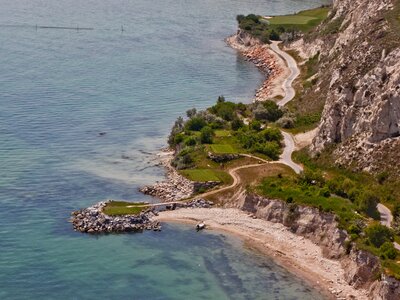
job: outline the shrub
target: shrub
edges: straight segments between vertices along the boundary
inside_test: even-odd
[[[389,173],[387,172],[382,172],[377,175],[377,179],[379,183],[379,184],[383,184],[388,178],[389,177]]]
[[[266,155],[272,159],[274,160],[278,160],[279,159],[280,151],[280,147],[278,143],[274,141],[272,142],[267,142],[263,144],[258,144],[256,145],[254,150],[258,152]]]
[[[262,132],[265,140],[268,141],[275,141],[279,143],[283,138],[283,136],[280,130],[276,128],[267,128]]]
[[[397,251],[394,246],[392,242],[385,242],[385,244],[384,242],[380,248],[381,256],[381,257],[385,259],[395,259],[397,255]]]
[[[255,120],[251,122],[250,123],[249,125],[250,129],[257,131],[260,131],[261,129],[261,122],[260,122],[256,120]]]
[[[324,197],[329,198],[330,196],[330,192],[328,188],[324,188],[320,190],[319,194]]]
[[[374,224],[366,228],[365,232],[369,242],[377,248],[381,247],[385,242],[391,242],[393,238],[393,233],[390,229],[383,225],[379,224]]]
[[[271,40],[278,41],[280,40],[280,37],[278,33],[274,30],[272,30],[269,35],[269,39]]]
[[[281,127],[286,129],[293,128],[295,124],[295,119],[291,117],[285,116],[278,120],[277,124]]]
[[[256,120],[262,120],[267,121],[274,122],[281,118],[283,116],[283,112],[279,107],[274,101],[268,100],[268,101],[256,103],[254,107],[253,108],[253,114]]]
[[[184,144],[187,146],[192,146],[196,145],[196,139],[193,137],[189,137],[185,139]]]
[[[235,131],[239,130],[240,128],[244,127],[244,125],[243,121],[237,118],[235,118],[231,123],[231,129]]]
[[[374,219],[378,220],[380,219],[380,215],[377,209],[377,204],[379,203],[379,199],[376,195],[369,191],[366,191],[359,196],[357,200],[357,204],[360,211],[364,212],[367,216],[371,217]]]
[[[184,131],[184,121],[182,117],[178,117],[173,126],[171,130],[171,132],[168,138],[168,144],[172,147],[176,145],[175,140],[176,135]]]
[[[185,126],[186,129],[194,131],[199,131],[208,124],[206,122],[203,118],[199,117],[194,117],[187,121],[187,122]]]
[[[213,137],[214,133],[211,127],[206,126],[201,129],[200,140],[202,144],[211,144],[213,141]]]
[[[195,116],[197,112],[196,108],[193,108],[186,111],[186,113],[187,117],[190,118],[191,118]]]

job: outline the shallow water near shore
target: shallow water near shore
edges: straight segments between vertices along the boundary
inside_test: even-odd
[[[222,39],[236,31],[235,16],[240,13],[279,14],[297,11],[326,2],[317,0],[297,1],[229,1],[225,0],[201,1],[134,1],[122,0],[56,1],[0,0],[0,205],[0,299],[111,299],[125,297],[129,299],[189,299],[232,299],[321,299],[320,294],[266,258],[244,248],[242,242],[232,237],[208,232],[197,234],[188,226],[166,225],[160,233],[90,236],[74,232],[68,220],[70,212],[108,198],[136,201],[155,201],[137,192],[139,186],[163,179],[163,170],[156,166],[155,155],[165,144],[168,132],[175,119],[191,107],[204,108],[212,104],[220,94],[233,101],[249,102],[263,77],[252,64],[246,62],[224,43]],[[37,29],[35,25],[44,26],[90,27],[94,30]]]

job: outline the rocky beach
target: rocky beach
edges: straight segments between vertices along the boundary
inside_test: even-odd
[[[265,76],[265,80],[257,90],[255,94],[254,101],[264,101],[275,97],[284,96],[284,93],[281,87],[281,84],[288,72],[284,61],[273,51],[272,51],[268,45],[263,44],[258,40],[239,30],[236,34],[226,39],[226,43],[231,47],[239,51],[240,54],[248,61],[252,62]]]

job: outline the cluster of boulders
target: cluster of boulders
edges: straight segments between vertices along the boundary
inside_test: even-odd
[[[261,87],[257,90],[254,101],[264,101],[272,97],[273,97],[271,89],[271,82],[281,75],[283,71],[269,47],[265,44],[261,43],[259,39],[253,37],[243,30],[238,30],[237,34],[229,37],[226,41],[231,47],[241,52],[245,59],[253,63],[265,74],[266,78]]]
[[[193,189],[194,193],[202,193],[217,186],[222,183],[219,181],[208,181],[204,182],[193,182]]]
[[[88,208],[72,212],[71,215],[71,220],[74,230],[91,234],[102,233],[136,232],[140,231],[147,230],[161,231],[161,227],[160,223],[151,219],[152,216],[158,214],[151,210],[144,211],[137,215],[110,216],[103,213],[103,209],[107,204],[107,202],[100,202]]]
[[[239,154],[217,154],[210,152],[207,153],[208,158],[215,162],[219,163],[223,163],[236,159],[240,158],[242,156]]]
[[[253,63],[266,75],[266,79],[258,89],[255,96],[255,101],[264,101],[270,97],[271,91],[271,82],[275,80],[275,78],[279,77],[283,71],[281,67],[278,64],[275,58],[271,53],[270,49],[265,46],[255,46],[243,52],[243,54],[247,60]]]
[[[196,199],[195,199],[189,202],[185,203],[185,207],[188,208],[209,208],[213,206],[215,204],[211,201],[210,201],[200,198]]]
[[[166,170],[166,175],[167,179],[161,182],[157,182],[153,185],[144,186],[138,190],[145,194],[160,198],[163,202],[169,202],[178,201],[190,197],[194,192],[194,182],[191,181],[180,175],[170,164],[172,158],[172,154],[164,157],[161,161],[160,165],[164,166]]]

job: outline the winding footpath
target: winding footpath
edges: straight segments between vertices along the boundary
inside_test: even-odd
[[[285,106],[288,102],[292,101],[296,93],[293,87],[293,83],[296,78],[300,75],[300,71],[294,58],[287,53],[281,50],[278,46],[280,42],[276,41],[272,41],[270,46],[273,51],[285,61],[290,72],[289,76],[283,81],[282,86],[285,95],[283,99],[276,103],[281,107]],[[282,154],[281,154],[279,162],[283,163],[291,168],[298,174],[303,171],[303,167],[292,160],[292,154],[295,149],[295,143],[292,135],[282,130],[282,134],[284,138],[284,142],[285,146]]]
[[[282,107],[284,106],[294,98],[296,93],[293,87],[293,83],[296,78],[300,75],[300,71],[294,58],[286,52],[281,50],[278,45],[282,42],[272,41],[270,45],[271,49],[285,61],[290,71],[290,75],[285,79],[282,85],[285,95],[283,99],[278,102],[278,105]]]

